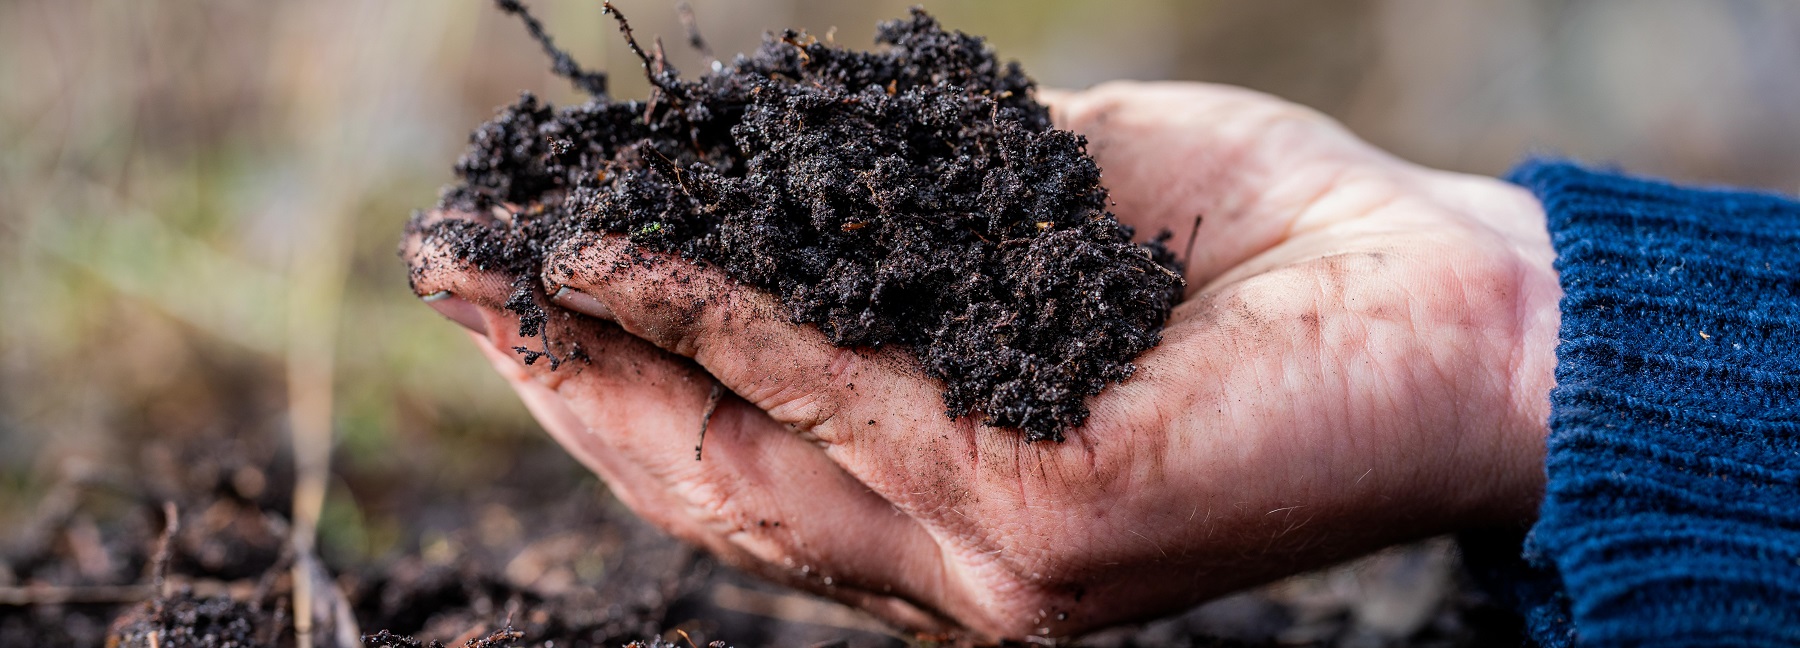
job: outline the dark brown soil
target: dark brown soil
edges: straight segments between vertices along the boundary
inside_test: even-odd
[[[575,235],[597,232],[625,233],[634,244],[710,265],[781,298],[794,322],[815,325],[835,344],[847,347],[909,347],[928,374],[942,381],[948,416],[976,415],[988,425],[1021,429],[1029,440],[1059,439],[1089,416],[1084,399],[1133,374],[1132,358],[1159,343],[1161,327],[1181,289],[1178,265],[1159,237],[1143,244],[1107,210],[1107,194],[1081,136],[1051,128],[1047,110],[1034,99],[1034,83],[1014,64],[1001,64],[980,38],[947,30],[916,8],[910,17],[880,25],[877,52],[849,51],[792,31],[767,36],[762,48],[692,80],[682,79],[659,55],[643,57],[654,91],[647,101],[617,101],[604,94],[604,77],[579,69],[527,15],[527,25],[555,60],[555,69],[594,95],[590,102],[557,110],[528,94],[474,131],[440,208],[497,217],[414,225],[480,266],[513,274],[518,283],[510,307],[524,317],[523,335],[544,337],[543,349],[519,349],[527,361],[561,361],[536,295],[546,255]],[[501,0],[501,8],[525,16],[517,2]]]
[[[247,648],[278,645],[279,632],[287,628],[268,612],[256,606],[223,597],[198,598],[188,591],[148,603],[121,619],[111,639],[117,647],[218,648]]]

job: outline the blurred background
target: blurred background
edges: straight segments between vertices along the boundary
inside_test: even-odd
[[[483,0],[0,0],[0,529],[15,529],[34,517],[61,484],[166,468],[224,483],[249,500],[284,501],[291,488],[289,433],[334,436],[334,465],[320,522],[321,552],[334,565],[359,564],[430,548],[467,520],[420,516],[417,501],[442,502],[445,512],[475,508],[497,487],[596,489],[594,481],[552,447],[460,333],[410,296],[394,247],[409,210],[431,206],[471,128],[526,89],[561,104],[578,99],[519,26]],[[1552,0],[1447,3],[1430,0],[1009,0],[923,3],[948,26],[982,36],[1044,85],[1077,88],[1112,79],[1183,79],[1243,84],[1319,108],[1378,145],[1425,165],[1497,175],[1530,153],[1556,153],[1681,180],[1800,192],[1800,1]],[[764,31],[794,26],[854,47],[868,47],[876,21],[903,15],[911,1],[692,0],[700,27],[720,55],[753,49]],[[637,66],[595,1],[537,0],[532,4],[559,42],[587,66],[613,71],[614,96],[633,99],[647,92]],[[675,67],[697,73],[701,58],[684,47],[672,0],[617,0],[643,39],[663,34]],[[210,465],[146,440],[172,438],[251,446],[268,461]],[[23,569],[0,564],[0,587]],[[531,480],[500,479],[525,465]]]

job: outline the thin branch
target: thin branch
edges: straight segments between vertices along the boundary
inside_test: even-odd
[[[1148,267],[1153,268],[1170,277],[1176,281],[1182,287],[1186,287],[1187,283],[1184,277],[1167,267],[1157,262],[1148,256],[1148,252],[1145,251],[1146,254],[1134,257],[1145,263]]]
[[[152,582],[151,589],[156,597],[160,598],[168,596],[167,583],[168,568],[172,557],[175,537],[180,527],[179,514],[176,504],[171,501],[163,503],[163,511],[165,518],[165,526],[152,562]]]
[[[680,21],[686,32],[690,46],[701,54],[709,67],[718,62],[711,48],[704,39],[698,26],[696,17],[691,4],[684,0],[677,5],[677,10]]]
[[[643,64],[646,78],[651,85],[670,97],[673,102],[681,98],[678,87],[665,74],[659,73],[658,63],[637,43],[627,18],[609,0],[603,3],[603,12],[613,16],[628,46]]]
[[[558,75],[569,79],[576,88],[596,98],[606,97],[607,93],[607,73],[596,71],[584,71],[574,59],[566,52],[557,47],[542,25],[519,0],[496,0],[496,4],[503,12],[517,16],[525,25],[532,38],[538,42],[546,53],[553,61],[553,71]]]

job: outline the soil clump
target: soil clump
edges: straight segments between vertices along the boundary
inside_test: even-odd
[[[761,48],[686,80],[662,56],[660,42],[646,55],[620,17],[626,39],[641,58],[654,91],[645,101],[618,101],[606,95],[604,74],[583,70],[556,46],[516,0],[499,0],[501,9],[521,16],[562,73],[593,99],[558,110],[527,93],[474,131],[438,208],[477,217],[461,219],[415,217],[410,232],[434,238],[474,265],[514,276],[516,291],[508,306],[522,317],[522,336],[543,338],[542,349],[518,349],[527,362],[563,360],[545,326],[539,278],[551,254],[574,237],[596,233],[622,234],[639,248],[718,267],[734,279],[776,295],[794,323],[815,325],[836,346],[872,348],[898,344],[911,350],[927,374],[941,381],[948,416],[976,415],[987,425],[1020,429],[1028,440],[1060,440],[1090,414],[1083,400],[1132,375],[1134,357],[1159,343],[1161,329],[1182,289],[1179,266],[1160,236],[1143,244],[1107,210],[1107,193],[1081,136],[1054,128],[1017,63],[1002,64],[981,38],[946,30],[922,10],[879,26],[876,52],[851,51],[792,30],[766,36]]]

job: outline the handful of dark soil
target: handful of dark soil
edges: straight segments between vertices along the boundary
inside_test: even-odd
[[[795,323],[815,325],[837,346],[910,347],[928,374],[942,381],[948,416],[980,415],[988,425],[1022,429],[1029,440],[1059,439],[1089,416],[1083,399],[1133,374],[1132,358],[1155,345],[1182,283],[1164,234],[1143,245],[1109,213],[1099,173],[1080,136],[1051,128],[1047,110],[1033,99],[1034,85],[1015,64],[1001,65],[980,38],[944,30],[924,11],[879,26],[879,52],[850,52],[793,31],[769,35],[760,49],[690,81],[679,77],[656,48],[647,56],[619,21],[655,88],[647,101],[616,101],[605,95],[605,75],[579,69],[515,0],[498,0],[502,9],[521,16],[565,76],[594,97],[586,104],[555,110],[527,94],[476,130],[439,207],[504,217],[485,223],[457,220],[415,226],[481,266],[514,274],[518,290],[509,306],[523,317],[523,335],[545,337],[543,350],[520,349],[528,361],[559,360],[536,295],[545,254],[573,235],[596,232],[621,233],[636,245],[718,267],[738,280],[778,296]]]

